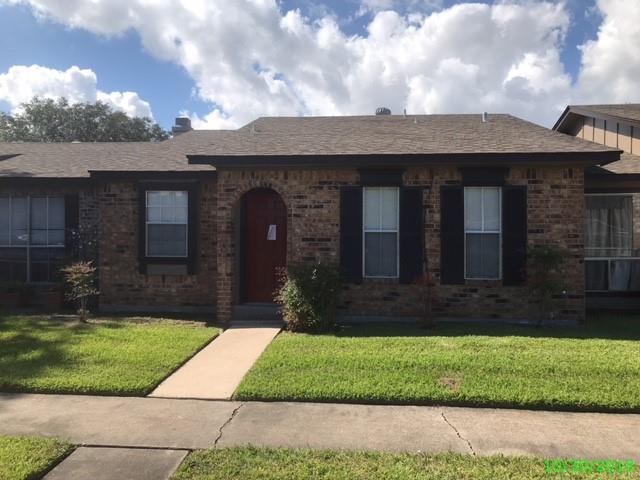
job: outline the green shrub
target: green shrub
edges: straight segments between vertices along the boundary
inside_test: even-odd
[[[569,254],[566,250],[554,246],[544,245],[531,247],[528,252],[529,260],[528,285],[530,294],[536,303],[539,311],[538,324],[542,324],[546,320],[552,320],[555,316],[559,300],[566,295],[567,284],[562,267]]]
[[[335,265],[323,264],[309,264],[289,266],[284,275],[283,284],[276,297],[276,301],[282,305],[283,316],[289,330],[296,331],[325,331],[334,326],[339,295],[342,287],[340,271]]]
[[[86,262],[80,261],[72,264],[62,269],[65,280],[69,288],[68,294],[66,295],[68,300],[76,301],[78,304],[78,314],[81,321],[86,323],[88,312],[88,302],[89,298],[99,293],[95,287],[96,270],[91,261]]]

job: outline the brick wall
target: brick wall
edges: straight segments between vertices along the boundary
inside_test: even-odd
[[[98,189],[98,200],[100,216],[99,235],[100,263],[100,308],[104,310],[168,310],[201,311],[213,310],[216,302],[216,186],[214,179],[201,183],[199,190],[199,254],[197,260],[197,275],[148,275],[139,273],[138,250],[138,195],[136,182],[114,182],[101,185]]]
[[[234,212],[243,193],[255,187],[272,188],[282,196],[288,211],[287,262],[293,263],[323,260],[337,263],[339,259],[339,192],[341,186],[357,184],[359,176],[356,170],[336,170],[242,171],[236,170],[218,171],[217,233],[218,239],[218,271],[217,284],[219,321],[230,320],[232,307],[238,294],[235,274],[237,249]],[[537,169],[514,168],[510,170],[507,184],[528,185],[529,245],[553,244],[567,249],[572,253],[565,265],[565,277],[570,288],[562,302],[561,313],[564,318],[581,320],[584,316],[583,170],[546,167]],[[500,281],[467,281],[466,285],[437,285],[435,293],[440,313],[448,316],[501,317],[522,318],[532,316],[532,305],[528,298],[525,287],[503,287]],[[420,309],[420,288],[415,285],[403,285],[394,280],[365,279],[363,285],[348,285],[343,293],[341,311],[348,314],[400,315],[416,315]],[[441,185],[460,183],[460,174],[457,168],[411,168],[404,175],[404,185],[425,186],[424,203],[426,212],[425,243],[430,267],[439,283],[440,239],[439,191]]]

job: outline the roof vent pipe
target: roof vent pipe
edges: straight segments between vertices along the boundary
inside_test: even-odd
[[[375,114],[376,116],[383,115],[391,115],[391,111],[389,108],[385,107],[380,107],[376,109]]]
[[[483,112],[482,115],[482,121],[483,123],[487,123],[488,121],[488,114],[487,112]]]

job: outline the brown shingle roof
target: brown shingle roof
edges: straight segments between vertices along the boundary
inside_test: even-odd
[[[368,116],[334,117],[277,117],[261,118],[235,131],[192,131],[160,143],[0,143],[0,155],[17,155],[0,161],[0,177],[41,177],[86,178],[94,171],[187,171],[213,171],[213,166],[189,164],[186,155],[233,156],[264,156],[268,166],[270,156],[298,156],[385,155],[474,154],[599,153],[606,152],[615,154],[616,150],[559,133],[509,115],[491,114],[488,122],[482,123],[480,115]]]
[[[92,171],[210,171],[215,168],[204,165],[189,165],[185,153],[178,145],[171,145],[169,141],[160,143],[139,142],[83,143],[0,143],[0,155],[14,155],[0,162],[0,177],[80,178],[88,178]]]
[[[623,153],[619,161],[613,162],[602,167],[604,171],[600,173],[630,174],[636,174],[640,173],[640,156],[626,153]]]
[[[622,120],[628,120],[636,122],[640,122],[640,104],[602,104],[600,105],[572,105],[568,108],[578,109],[612,117],[616,117]]]
[[[615,151],[607,147],[568,136],[506,114],[489,114],[489,122],[483,123],[480,115],[450,115],[386,116],[316,117],[274,117],[260,118],[236,131],[219,135],[215,132],[192,132],[201,135],[198,151],[189,153],[216,156],[240,155],[245,156],[278,155],[395,155],[410,154],[541,153],[570,153]]]

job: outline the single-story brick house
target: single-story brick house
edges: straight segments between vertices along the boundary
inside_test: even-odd
[[[99,266],[99,308],[103,310],[160,310],[215,311],[220,322],[231,319],[236,305],[271,303],[278,268],[292,263],[326,261],[341,264],[348,282],[341,299],[341,313],[351,315],[414,316],[420,311],[423,262],[425,258],[436,283],[435,290],[440,315],[486,318],[531,318],[533,306],[526,293],[526,246],[554,244],[571,252],[564,269],[568,287],[560,312],[567,319],[582,320],[585,310],[584,231],[585,199],[585,170],[617,161],[622,151],[550,130],[506,114],[486,115],[386,115],[342,117],[260,118],[235,131],[188,131],[162,143],[100,144],[38,144],[14,143],[0,144],[0,279],[36,282],[58,282],[58,266],[76,250]]]
[[[585,173],[585,288],[588,307],[599,308],[640,309],[640,104],[616,104],[610,105],[572,105],[567,107],[553,128],[557,131],[583,139],[622,150],[621,160],[607,165],[590,167]]]

